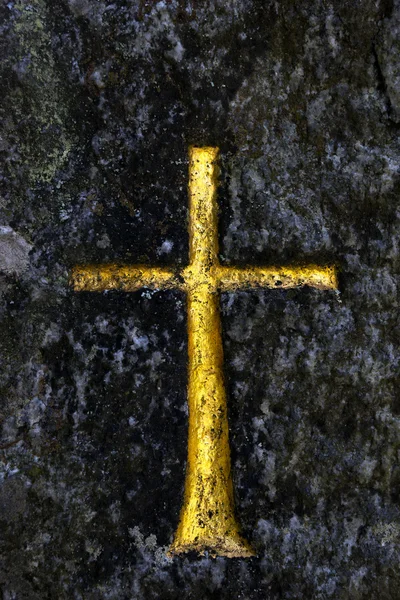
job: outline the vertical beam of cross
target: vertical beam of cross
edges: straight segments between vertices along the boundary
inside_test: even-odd
[[[216,553],[228,556],[251,556],[252,550],[240,535],[234,511],[233,488],[231,475],[226,394],[223,373],[223,354],[221,330],[217,271],[219,266],[218,253],[217,192],[217,162],[218,148],[190,148],[189,195],[189,266],[184,271],[184,279],[187,285],[188,329],[188,393],[189,415],[188,463],[184,502],[181,517],[171,552],[181,552],[190,549],[198,551],[210,548]]]
[[[223,353],[219,307],[219,292],[258,287],[273,288],[289,288],[307,285],[323,290],[337,289],[337,276],[335,266],[321,267],[314,265],[279,267],[223,267],[218,262],[217,183],[217,169],[218,149],[211,147],[191,147],[189,155],[189,265],[179,272],[172,269],[151,267],[140,265],[83,265],[73,268],[70,281],[76,291],[102,291],[114,289],[131,292],[147,287],[153,289],[183,289],[187,295],[188,325],[188,395],[189,419],[188,457],[184,498],[180,520],[170,552],[176,554],[193,550],[199,552],[209,550],[214,554],[232,557],[248,557],[254,553],[242,536],[235,515],[230,460],[227,403],[223,374]]]

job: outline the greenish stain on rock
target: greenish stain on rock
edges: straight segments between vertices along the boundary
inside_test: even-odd
[[[16,87],[10,97],[13,113],[13,127],[20,131],[20,143],[18,150],[31,183],[50,182],[58,169],[63,166],[71,150],[73,143],[68,125],[68,110],[64,95],[63,84],[56,69],[51,46],[51,41],[46,24],[47,16],[46,2],[40,0],[33,0],[28,4],[20,1],[15,5],[17,16],[13,24],[13,29],[18,39],[17,51],[8,59],[11,68],[17,75],[20,85]],[[10,164],[12,172],[13,164],[11,160]]]

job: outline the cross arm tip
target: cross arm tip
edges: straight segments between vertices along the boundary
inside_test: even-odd
[[[189,157],[190,161],[210,162],[214,162],[218,158],[219,152],[219,147],[215,146],[197,146],[193,145],[189,147]]]
[[[181,288],[182,285],[175,271],[167,268],[157,267],[150,267],[142,265],[125,265],[109,264],[103,265],[87,264],[85,265],[76,265],[71,270],[69,281],[72,288],[76,291],[92,291],[96,292],[111,290],[116,290],[128,292],[137,291],[145,287],[156,290],[161,289]]]
[[[245,267],[241,268],[229,267],[221,267],[219,271],[219,278],[222,291],[250,288],[266,288],[275,289],[280,288],[285,289],[306,286],[308,286],[323,290],[338,290],[338,270],[336,265],[323,266],[311,265],[303,266],[275,267]]]

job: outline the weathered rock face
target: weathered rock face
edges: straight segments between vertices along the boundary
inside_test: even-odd
[[[17,0],[1,6],[3,100],[0,147],[5,165],[0,203],[1,401],[0,457],[1,585],[4,600],[85,599],[321,599],[397,600],[400,596],[400,392],[399,368],[400,180],[399,174],[400,64],[400,4],[387,1],[224,2],[65,0]],[[338,263],[340,270],[340,294],[311,290],[239,292],[221,297],[234,485],[239,519],[259,556],[246,560],[190,556],[171,559],[165,555],[177,525],[183,492],[187,436],[186,379],[187,345],[185,299],[181,292],[74,294],[68,283],[68,272],[77,262],[118,262],[183,265],[187,260],[187,149],[191,143],[219,145],[221,149],[220,226],[221,260],[228,264]]]

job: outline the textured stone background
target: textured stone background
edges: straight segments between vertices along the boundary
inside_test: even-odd
[[[0,585],[3,600],[96,599],[389,600],[400,600],[400,379],[399,374],[400,174],[400,5],[386,0],[231,1],[11,0],[0,7],[2,74],[0,240],[1,365],[0,372]],[[187,440],[185,298],[179,293],[73,294],[68,285],[68,271],[77,261],[122,261],[182,265],[187,259],[187,148],[190,143],[219,145],[222,150],[220,208],[221,261],[237,263],[337,262],[341,269],[340,294],[311,290],[242,292],[222,296],[223,321],[233,466],[238,513],[245,533],[257,550],[259,557],[243,561],[191,556],[171,560],[164,554],[177,524],[183,489]]]

